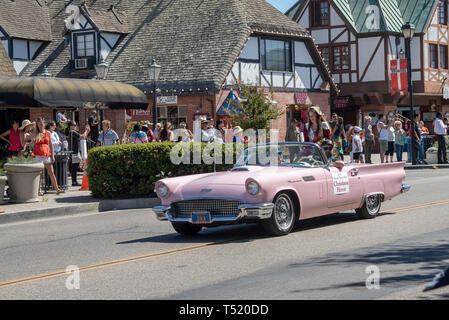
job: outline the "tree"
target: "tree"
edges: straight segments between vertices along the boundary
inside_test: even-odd
[[[249,86],[239,83],[240,93],[242,100],[236,102],[232,102],[234,108],[240,111],[240,113],[230,115],[230,121],[235,126],[240,126],[243,130],[252,129],[256,130],[261,129],[269,130],[270,121],[278,119],[284,112],[283,110],[279,110],[267,97],[264,92],[264,88]],[[271,96],[273,96],[273,92],[271,89]]]

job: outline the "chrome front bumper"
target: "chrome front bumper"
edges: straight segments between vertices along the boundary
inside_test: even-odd
[[[224,217],[216,216],[212,215],[212,222],[232,222],[244,219],[253,219],[257,220],[270,218],[274,207],[274,203],[265,203],[263,204],[243,204],[238,207],[239,212],[237,216],[233,217]],[[176,218],[172,216],[169,212],[171,207],[158,206],[151,209],[156,213],[156,218],[161,221],[182,222],[188,222],[192,223],[191,218]]]
[[[409,191],[411,187],[411,185],[407,184],[403,184],[402,186],[401,193],[405,193]]]

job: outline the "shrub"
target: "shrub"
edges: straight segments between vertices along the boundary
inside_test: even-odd
[[[88,176],[90,189],[94,197],[101,198],[130,197],[143,197],[154,195],[154,190],[155,182],[163,178],[195,174],[205,173],[214,171],[214,164],[183,164],[177,165],[172,163],[170,159],[170,153],[173,147],[177,145],[176,143],[164,142],[161,143],[132,144],[93,148],[88,152]],[[216,164],[216,171],[225,171],[230,169],[234,165]],[[190,163],[193,163],[193,142],[190,145]],[[232,148],[233,154],[233,160],[235,164],[235,148],[231,143],[227,148]],[[225,152],[226,144],[221,144],[221,152]],[[207,144],[199,144],[203,152]],[[225,158],[223,153],[223,164]]]

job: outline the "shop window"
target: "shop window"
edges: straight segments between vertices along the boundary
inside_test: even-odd
[[[448,46],[443,46],[442,44],[439,48],[440,60],[440,68],[443,69],[448,69]]]
[[[289,41],[272,40],[266,39],[261,39],[260,43],[261,45],[261,54],[262,66],[263,70],[275,71],[292,72],[292,57],[291,42]]]
[[[329,26],[329,4],[327,0],[320,0],[312,2],[311,9],[311,27],[314,27]]]
[[[162,123],[170,122],[172,125],[172,130],[178,128],[180,123],[184,121],[187,125],[187,107],[183,106],[158,106],[157,122]]]
[[[430,44],[429,47],[429,64],[430,68],[438,69],[438,45],[432,44]]]

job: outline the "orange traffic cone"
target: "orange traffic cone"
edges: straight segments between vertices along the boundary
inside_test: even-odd
[[[89,185],[87,173],[87,164],[88,160],[86,158],[83,171],[82,185],[81,186],[80,191],[89,191]]]

